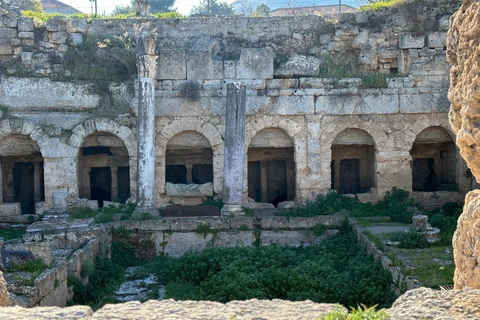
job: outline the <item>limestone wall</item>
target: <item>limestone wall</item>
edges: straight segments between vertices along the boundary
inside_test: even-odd
[[[447,119],[448,104],[445,93],[448,82],[448,66],[444,57],[448,19],[458,6],[458,1],[443,0],[409,4],[375,12],[346,14],[326,20],[317,16],[257,18],[232,17],[205,19],[66,20],[61,18],[49,20],[44,26],[34,25],[30,18],[1,17],[0,29],[5,35],[0,52],[2,59],[12,59],[0,84],[0,101],[3,119],[0,123],[0,144],[6,136],[23,135],[37,144],[43,158],[44,193],[39,193],[42,204],[37,207],[37,214],[52,208],[64,210],[66,199],[80,196],[90,198],[88,168],[81,165],[84,143],[94,135],[97,147],[109,147],[112,134],[124,142],[124,157],[128,157],[128,172],[124,188],[135,199],[137,170],[137,138],[136,125],[138,106],[137,81],[101,86],[97,83],[75,81],[61,63],[66,51],[82,44],[87,36],[135,36],[140,32],[151,32],[158,40],[157,52],[159,61],[155,92],[156,118],[155,181],[155,206],[169,203],[198,204],[203,198],[168,196],[165,186],[167,171],[167,151],[170,141],[186,141],[193,131],[203,136],[202,148],[211,149],[212,157],[199,160],[211,166],[214,193],[219,196],[223,190],[223,175],[226,87],[229,82],[245,82],[247,89],[247,120],[244,201],[250,196],[248,181],[248,147],[262,129],[283,131],[294,153],[286,157],[290,170],[286,173],[288,200],[303,202],[332,187],[332,175],[341,171],[332,167],[332,147],[338,135],[349,129],[361,130],[368,135],[374,150],[369,168],[370,175],[364,191],[354,191],[362,201],[376,201],[394,186],[412,191],[412,177],[415,170],[411,150],[422,130],[434,127],[443,128],[453,140]],[[438,201],[460,200],[472,185],[471,175],[458,155],[450,155],[457,163],[449,167],[455,178],[442,183],[444,187],[417,190],[414,198],[428,205],[438,205]],[[368,78],[321,78],[321,67],[348,65],[363,73],[389,74],[378,83],[371,83]],[[111,169],[114,188],[118,169],[115,165]],[[425,158],[441,158],[440,153],[431,151]],[[10,215],[4,221],[14,220],[11,207],[3,209]],[[263,148],[279,147],[264,139]],[[99,166],[109,167],[108,162],[95,158]],[[9,174],[5,168],[2,179],[8,184]],[[264,202],[273,202],[263,189]],[[343,139],[341,145],[353,144],[353,140]]]
[[[457,136],[457,143],[461,154],[476,177],[480,177],[480,173],[478,157],[478,111],[480,107],[479,99],[480,93],[478,75],[480,71],[479,57],[480,49],[480,43],[478,35],[480,28],[480,1],[463,1],[463,5],[453,16],[451,29],[449,30],[447,59],[452,63],[451,74],[451,83],[449,93],[449,98],[452,103],[449,116],[450,123]],[[456,266],[454,281],[456,288],[480,288],[479,244],[480,234],[476,227],[479,221],[479,190],[474,190],[467,195],[463,212],[458,221],[457,230],[454,235],[453,241],[455,262]]]
[[[316,244],[335,235],[343,223],[345,218],[341,216],[320,216],[312,218],[288,218],[280,217],[262,218],[261,225],[257,225],[252,217],[241,217],[225,219],[217,218],[193,218],[185,219],[165,218],[161,220],[141,221],[118,221],[111,224],[114,241],[129,242],[138,256],[144,259],[150,259],[156,256],[166,254],[173,257],[178,257],[190,250],[202,251],[209,245],[222,247],[251,246],[255,243],[266,246],[272,244],[294,246],[311,245]],[[321,233],[315,232],[317,227],[323,228]],[[127,230],[127,236],[123,230]]]

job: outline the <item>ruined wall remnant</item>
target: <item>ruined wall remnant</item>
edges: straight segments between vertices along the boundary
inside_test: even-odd
[[[450,88],[448,96],[452,104],[449,115],[450,124],[457,135],[456,141],[462,156],[476,178],[480,179],[480,123],[479,119],[480,107],[480,14],[480,1],[476,0],[464,1],[458,12],[454,14],[451,27],[448,34],[448,44],[447,55],[448,61],[452,63]],[[471,192],[466,196],[464,210],[458,221],[457,230],[453,238],[454,254],[456,267],[454,279],[455,288],[480,288],[480,231],[477,226],[480,222],[480,191],[476,190]]]

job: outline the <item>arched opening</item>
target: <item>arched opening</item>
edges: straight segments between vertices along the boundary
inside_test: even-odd
[[[90,135],[86,138],[80,150],[79,159],[79,197],[98,201],[101,208],[104,201],[113,201],[123,203],[130,197],[130,178],[129,157],[127,149],[123,141],[115,135],[104,132],[98,132]]]
[[[351,194],[368,192],[375,185],[374,176],[375,151],[373,138],[365,131],[358,129],[346,129],[338,134],[333,141],[331,149],[332,150],[331,173],[331,188],[342,194]]]
[[[441,127],[429,127],[421,132],[417,137],[413,145],[410,153],[412,158],[412,187],[413,191],[419,191],[430,192],[443,190],[454,191],[457,189],[457,160],[455,144],[447,131]]]
[[[0,140],[0,161],[2,180],[2,194],[3,202],[8,203],[19,202],[22,214],[35,214],[35,203],[45,200],[44,187],[44,175],[43,158],[37,143],[27,136],[14,134],[6,137]]]
[[[257,202],[271,203],[276,207],[281,201],[295,200],[295,174],[294,147],[292,139],[281,129],[275,128],[267,128],[258,132],[251,141],[248,150],[248,196]]]
[[[186,131],[176,135],[170,139],[167,145],[166,154],[166,174],[165,181],[176,184],[203,184],[213,182],[213,152],[209,141],[200,133],[193,131]]]

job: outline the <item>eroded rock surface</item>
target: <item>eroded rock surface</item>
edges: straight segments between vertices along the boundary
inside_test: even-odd
[[[9,299],[9,295],[7,290],[7,286],[6,282],[3,277],[3,274],[0,270],[0,306],[7,306]]]
[[[465,0],[459,10],[454,14],[451,27],[448,33],[448,39],[447,60],[453,64],[451,71],[451,82],[448,97],[452,104],[449,115],[449,121],[457,136],[457,144],[464,159],[476,178],[480,179],[480,87],[480,0]],[[476,190],[469,193],[466,197],[464,211],[458,221],[457,230],[453,238],[454,254],[456,266],[454,281],[456,289],[468,287],[473,288],[480,288],[480,235],[480,229],[475,227],[480,224],[480,191]]]
[[[446,319],[465,320],[480,319],[480,310],[479,306],[480,296],[480,290],[458,290],[440,291],[427,288],[420,288],[408,291],[396,300],[391,309],[387,310],[391,317],[390,320],[421,319]]]

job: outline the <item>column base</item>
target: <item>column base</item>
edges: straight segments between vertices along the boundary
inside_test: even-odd
[[[232,205],[224,204],[223,208],[221,210],[221,217],[224,218],[230,217],[233,216],[245,216],[245,213],[242,205]]]
[[[159,211],[157,208],[153,207],[136,207],[132,214],[132,219],[134,220],[138,220],[143,218],[143,214],[148,214],[152,216],[159,216]]]

